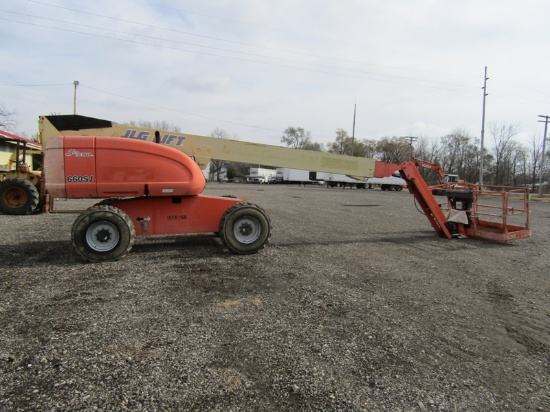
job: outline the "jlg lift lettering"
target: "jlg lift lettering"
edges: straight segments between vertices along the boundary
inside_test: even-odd
[[[140,131],[132,129],[127,129],[125,133],[120,137],[140,140],[149,141],[153,141],[153,138],[150,139],[151,133],[148,131]],[[186,136],[181,136],[175,135],[167,134],[162,137],[160,144],[169,145],[175,142],[175,146],[182,146],[184,141],[186,140]]]
[[[93,182],[94,178],[93,174],[92,176],[67,176],[67,182],[70,183],[86,183]]]

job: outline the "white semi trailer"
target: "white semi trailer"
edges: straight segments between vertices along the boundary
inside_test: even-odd
[[[277,168],[275,179],[276,183],[310,184],[312,183],[325,184],[328,188],[341,187],[347,187],[366,188],[373,189],[377,187],[384,191],[400,191],[406,186],[406,182],[401,178],[393,175],[385,177],[374,177],[364,180],[360,180],[346,175],[334,173],[322,172],[311,172],[306,170],[302,170],[289,168]]]
[[[307,170],[303,170],[290,168],[276,168],[275,183],[305,184],[312,183],[310,176],[311,173]]]
[[[252,183],[259,183],[261,184],[270,182],[272,178],[275,178],[276,174],[276,169],[270,169],[257,167],[253,168],[250,168],[249,174],[249,178]]]

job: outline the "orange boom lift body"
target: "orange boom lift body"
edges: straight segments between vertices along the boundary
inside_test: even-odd
[[[82,136],[61,136],[49,139],[45,151],[45,178],[49,195],[58,198],[98,198],[105,199],[79,216],[73,226],[72,234],[73,244],[77,252],[84,258],[91,261],[113,260],[123,256],[132,248],[135,236],[201,233],[217,233],[231,251],[242,254],[254,253],[265,246],[270,235],[270,220],[262,209],[241,199],[200,195],[206,183],[201,170],[195,161],[184,153],[170,147],[136,140],[114,139],[110,137]]]

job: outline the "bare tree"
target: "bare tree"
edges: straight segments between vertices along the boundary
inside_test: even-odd
[[[387,163],[392,163],[399,164],[404,161],[410,158],[411,147],[410,144],[405,137],[393,137],[391,138],[385,137],[378,142],[377,149],[378,153],[380,154],[381,160]]]
[[[292,126],[285,129],[284,134],[281,138],[281,143],[283,143],[290,147],[295,148],[301,148],[302,144],[306,140],[310,137],[310,132],[306,132],[304,128],[300,127],[292,127]]]
[[[324,151],[324,146],[323,144],[318,142],[314,142],[310,140],[309,140],[305,142],[304,142],[301,148],[303,150],[319,151],[320,152]]]
[[[342,155],[346,154],[351,155],[353,150],[353,144],[352,139],[344,129],[340,128],[336,130],[336,137],[335,141],[329,144],[328,148],[328,152]]]
[[[470,181],[476,181],[479,174],[479,142],[468,134],[465,130],[458,129],[441,138],[441,149],[439,153],[438,163],[442,166],[444,170],[450,173],[458,174],[461,178]]]
[[[229,162],[222,160],[212,159],[210,162],[209,179],[214,180],[220,182],[222,174],[228,170]],[[211,132],[210,136],[221,139],[229,139],[230,137],[228,132],[220,128],[216,128]]]
[[[5,109],[3,105],[0,105],[0,128],[12,131],[14,130],[18,123],[15,118],[16,114],[17,113]]]
[[[429,139],[425,137],[420,137],[415,144],[413,155],[415,158],[428,161],[437,163],[436,160],[441,149],[437,140],[433,139]]]
[[[162,120],[164,121],[158,121],[158,120],[153,123],[153,129],[163,130],[176,132],[177,133],[181,133],[181,129],[178,125]]]
[[[535,184],[537,176],[537,173],[541,159],[542,150],[539,138],[536,134],[533,134],[530,141],[531,145],[530,150],[530,162],[531,184],[531,191],[535,192]]]
[[[181,129],[178,125],[170,123],[166,121],[162,120],[158,120],[153,122],[149,121],[136,121],[132,120],[126,123],[130,126],[151,129],[176,132],[177,133],[181,133]]]
[[[378,158],[377,145],[377,141],[373,139],[361,139],[356,146],[356,150],[355,154],[359,157],[364,157],[374,159]]]
[[[285,129],[284,134],[281,138],[281,143],[283,143],[290,147],[298,149],[319,151],[323,151],[323,145],[319,143],[312,141],[310,132],[301,127],[292,127],[292,126]]]
[[[498,185],[505,184],[505,178],[508,174],[508,170],[510,167],[511,153],[514,147],[511,142],[512,142],[517,133],[518,125],[516,124],[512,125],[508,125],[504,123],[493,123],[490,127],[490,132],[493,138],[495,146],[494,145],[495,163],[495,174],[494,183]]]
[[[523,166],[522,164],[526,157],[526,153],[527,149],[523,145],[516,141],[512,141],[510,147],[509,167],[506,169],[506,173],[505,182],[507,185],[518,186],[518,177],[522,174]]]

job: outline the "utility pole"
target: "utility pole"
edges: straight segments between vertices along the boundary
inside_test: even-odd
[[[353,127],[352,128],[352,143],[351,156],[354,156],[354,140],[355,130],[356,112],[356,103],[354,106]]]
[[[73,82],[74,86],[74,97],[73,101],[74,115],[76,115],[76,100],[77,88],[79,84],[79,81],[74,80],[76,81]]]
[[[410,147],[411,151],[410,157],[413,158],[413,142],[416,142],[418,139],[418,137],[409,136],[405,136],[405,138],[409,140]]]
[[[481,137],[480,142],[480,165],[479,178],[479,182],[480,188],[483,184],[484,157],[484,145],[485,123],[486,100],[487,92],[487,80],[489,79],[487,76],[487,66],[485,66],[484,82],[484,86],[482,87],[483,93],[482,117]]]
[[[541,161],[540,169],[539,184],[538,196],[542,198],[542,190],[543,176],[545,160],[545,155],[546,145],[545,147],[547,133],[547,129],[550,116],[546,115],[540,115],[537,117],[544,118],[544,120],[538,120],[538,122],[544,122],[545,124],[543,138],[542,156]]]

